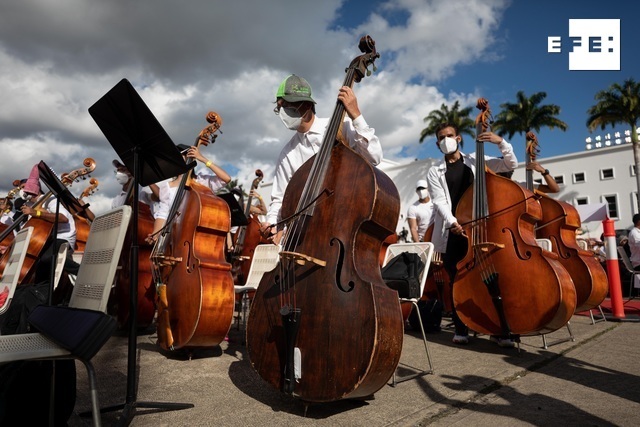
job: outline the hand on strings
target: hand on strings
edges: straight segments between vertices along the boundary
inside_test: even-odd
[[[453,234],[460,235],[464,235],[464,230],[462,226],[459,223],[455,222],[455,224],[454,222],[450,228],[450,230]]]
[[[533,161],[526,166],[527,171],[528,170],[536,171],[540,173],[541,173],[545,172],[545,168],[537,162]]]
[[[193,158],[203,163],[207,163],[207,159],[200,153],[198,146],[192,146],[187,150],[186,155],[189,158]]]
[[[503,141],[502,137],[492,132],[484,132],[479,135],[478,136],[477,140],[481,142],[490,142],[494,144],[499,144]]]
[[[268,241],[274,244],[279,244],[283,234],[282,230],[273,232],[275,226],[268,223],[261,223],[260,230],[262,237]]]
[[[344,106],[347,113],[352,120],[356,118],[361,115],[355,94],[351,88],[347,86],[344,86],[339,89],[338,99]]]

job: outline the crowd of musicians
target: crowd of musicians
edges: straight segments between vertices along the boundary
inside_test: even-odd
[[[288,188],[301,168],[310,174],[326,172],[303,167],[312,157],[321,155],[325,136],[335,119],[316,117],[311,85],[302,77],[290,74],[276,91],[274,113],[293,134],[283,147],[275,165],[270,203],[265,203],[254,187],[242,197],[247,215],[259,225],[250,231],[256,236],[252,244],[240,242],[247,247],[258,244],[276,244],[290,253],[294,233],[297,241],[302,239],[299,225],[292,226],[291,217],[300,213],[284,211],[292,203]],[[451,299],[462,260],[467,256],[471,239],[469,225],[456,216],[464,195],[478,178],[476,153],[467,154],[460,150],[464,139],[453,123],[442,123],[436,130],[436,144],[443,156],[441,161],[429,168],[416,183],[416,202],[408,208],[407,217],[411,240],[415,242],[429,241],[433,243],[435,252],[441,255],[441,267],[448,277],[446,298]],[[72,253],[80,251],[76,240],[81,228],[86,228],[94,216],[89,206],[82,216],[71,212],[63,204],[57,207],[55,197],[45,196],[36,164],[27,178],[20,180],[8,196],[0,200],[2,228],[13,227],[14,234],[28,218],[36,218],[50,223],[57,222],[57,234],[48,239],[30,276],[23,280],[23,284],[47,281],[54,258],[53,242],[66,242],[70,246],[64,268],[71,284],[79,266]],[[361,113],[354,91],[348,84],[339,89],[337,99],[343,108],[338,140],[373,168],[383,159],[383,144]],[[142,239],[149,245],[155,245],[172,222],[176,198],[185,182],[181,175],[139,189],[139,201],[150,208],[140,213],[152,226]],[[198,173],[190,172],[186,185],[202,187],[212,196],[226,190],[232,176],[204,155],[204,145],[198,144],[193,146],[178,145],[177,149],[186,162],[196,161],[200,167]],[[500,179],[509,179],[518,162],[512,144],[488,129],[477,134],[477,143],[495,146],[501,155],[495,157],[483,156],[490,174],[501,175]],[[237,252],[239,229],[228,221],[223,250],[226,261],[233,266],[240,264],[247,268],[251,262],[251,252]],[[114,178],[122,189],[112,200],[112,208],[131,203],[132,172],[118,160],[113,160]],[[554,193],[560,191],[549,171],[535,161],[530,161],[526,169],[540,175],[541,183],[534,190],[538,193]],[[450,299],[447,303],[455,328],[453,343],[465,344],[469,343],[469,327],[460,317],[455,303]],[[506,330],[504,322],[499,330],[491,332],[491,339],[503,347],[512,347],[519,336]],[[308,200],[297,205],[306,214],[309,206],[331,196],[331,191],[308,196],[306,185],[297,198]],[[357,194],[359,183],[356,179],[339,185],[353,188],[353,194]],[[12,233],[1,242],[3,254],[9,251]],[[177,215],[187,219],[193,213],[185,210]],[[479,308],[487,312],[496,310],[498,305]],[[242,276],[234,277],[235,285],[242,285]],[[80,205],[90,206],[90,200],[80,199]],[[633,245],[637,245],[639,232],[635,232]],[[173,348],[172,340],[164,348]],[[305,264],[298,256],[296,263]],[[339,222],[344,218],[336,217],[334,221]],[[490,252],[502,248],[497,245]],[[397,216],[390,221],[397,222]]]

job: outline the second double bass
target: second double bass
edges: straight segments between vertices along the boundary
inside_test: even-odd
[[[483,142],[476,141],[476,172],[473,186],[466,191],[457,207],[456,216],[463,226],[469,239],[467,254],[457,265],[458,270],[453,290],[453,299],[458,316],[470,328],[483,334],[508,336],[514,334],[544,333],[563,327],[573,314],[576,303],[575,289],[569,274],[559,261],[556,254],[544,250],[536,244],[534,227],[542,214],[540,205],[532,193],[509,179],[498,176],[490,171],[485,171]],[[487,130],[490,122],[490,111],[486,100],[480,97],[477,108],[482,109],[476,121],[478,135]]]

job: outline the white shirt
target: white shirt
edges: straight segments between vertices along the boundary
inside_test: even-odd
[[[429,226],[433,223],[434,219],[434,207],[432,202],[430,201],[423,203],[418,200],[411,205],[408,209],[407,214],[407,218],[410,219],[411,218],[416,219],[417,227],[417,233],[421,240],[423,239],[425,233]]]
[[[315,117],[310,130],[306,133],[296,132],[282,150],[279,156],[274,176],[271,197],[271,203],[267,215],[266,221],[271,224],[275,224],[281,220],[280,213],[282,202],[288,183],[296,171],[310,158],[317,153],[322,145],[323,137],[330,119]],[[362,114],[352,121],[345,115],[343,130],[345,138],[353,149],[362,155],[373,165],[379,164],[382,159],[382,148],[373,128],[369,127]]]
[[[67,218],[68,222],[64,223],[58,221],[57,228],[57,239],[66,240],[69,244],[69,248],[74,249],[77,235],[75,223],[73,216],[70,213],[61,203],[59,209],[59,214],[63,215]],[[55,214],[57,201],[56,198],[52,198],[43,204],[43,209]]]
[[[628,242],[631,254],[630,259],[631,263],[634,268],[640,265],[640,228],[634,227],[629,231],[628,236]]]
[[[445,253],[448,239],[449,228],[457,221],[451,209],[451,198],[447,186],[445,174],[447,169],[444,158],[441,162],[431,167],[427,173],[427,179],[429,187],[430,198],[434,204],[435,218],[434,230],[432,238],[435,252]],[[498,146],[503,156],[503,159],[485,156],[486,165],[495,172],[506,172],[515,169],[518,163],[512,147],[504,138]],[[464,164],[470,168],[475,177],[475,153],[468,155],[461,152]]]
[[[154,218],[167,219],[170,210],[177,192],[178,186],[172,187],[168,184],[173,180],[169,179],[157,183],[159,190],[159,201],[153,203],[152,208]],[[196,182],[209,188],[214,194],[227,184],[223,180],[214,174],[205,174],[200,172],[195,175],[194,179]]]
[[[154,203],[151,199],[151,195],[152,193],[149,187],[143,187],[139,186],[139,193],[138,195],[139,201],[144,203],[148,205],[152,205]],[[123,190],[119,194],[112,199],[111,209],[114,209],[124,205],[126,201],[128,192]]]

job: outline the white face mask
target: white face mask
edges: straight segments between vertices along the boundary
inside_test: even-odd
[[[286,127],[291,130],[297,130],[302,122],[302,115],[295,109],[282,107],[279,111],[279,116],[285,126]]]
[[[33,197],[33,195],[25,193],[25,192],[22,188],[19,192],[19,197],[27,201],[31,200]]]
[[[116,180],[120,185],[124,185],[129,181],[130,177],[125,173],[117,171],[115,175]]]
[[[458,148],[458,143],[456,139],[450,137],[446,137],[441,140],[440,140],[438,144],[440,149],[445,155],[454,153]]]
[[[417,193],[420,200],[423,200],[429,197],[429,193],[427,189],[423,189],[419,190],[416,190]]]

